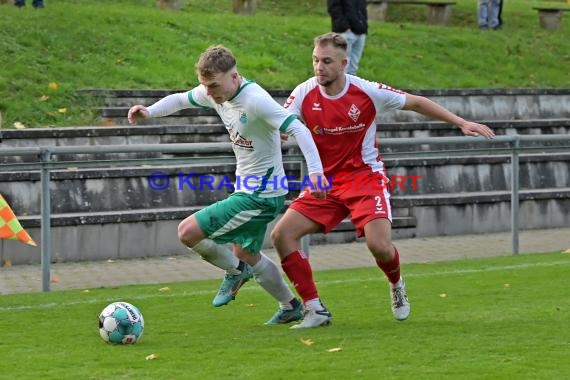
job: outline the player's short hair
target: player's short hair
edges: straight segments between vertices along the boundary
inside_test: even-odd
[[[200,56],[195,66],[197,74],[208,79],[219,73],[226,73],[236,67],[236,59],[231,50],[221,45],[212,45],[205,50]]]
[[[330,45],[334,46],[335,48],[339,48],[347,52],[347,42],[345,38],[339,33],[330,32],[325,34],[315,37],[314,42],[314,47],[321,47],[325,46]]]

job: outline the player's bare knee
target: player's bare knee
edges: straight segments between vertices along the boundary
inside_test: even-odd
[[[182,221],[178,226],[178,237],[181,242],[186,245],[190,247],[191,247],[196,244],[195,243],[192,238],[193,236],[191,226],[186,221]]]
[[[393,254],[393,252],[391,240],[375,240],[373,241],[367,241],[367,246],[370,251],[374,257],[380,260],[384,261],[390,259]]]
[[[270,236],[272,243],[274,246],[280,244],[285,238],[285,234],[283,230],[277,226],[271,232]]]

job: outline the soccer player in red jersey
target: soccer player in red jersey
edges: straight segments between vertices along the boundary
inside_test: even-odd
[[[328,33],[315,38],[312,58],[315,76],[297,86],[286,102],[285,107],[300,117],[310,131],[318,149],[323,165],[325,177],[333,179],[332,187],[326,199],[317,199],[307,191],[302,192],[285,213],[272,232],[272,241],[280,256],[282,268],[305,303],[306,313],[302,322],[291,328],[310,328],[329,324],[333,316],[322,303],[316,289],[308,257],[301,251],[300,239],[307,234],[321,232],[328,233],[345,218],[349,215],[356,228],[357,237],[365,237],[367,245],[380,269],[384,272],[389,282],[393,316],[398,320],[406,320],[411,312],[404,281],[401,275],[399,254],[391,239],[391,223],[392,217],[384,165],[379,154],[376,143],[376,116],[395,109],[408,110],[455,125],[466,135],[493,138],[495,133],[485,125],[465,120],[425,97],[417,96],[394,89],[381,83],[373,82],[345,73],[347,62],[347,41],[338,33]]]

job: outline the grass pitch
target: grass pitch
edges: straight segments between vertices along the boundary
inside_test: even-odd
[[[240,73],[267,88],[292,89],[313,74],[311,60],[313,37],[331,30],[324,0],[259,0],[255,16],[240,16],[233,14],[230,0],[184,0],[180,11],[165,11],[155,7],[157,0],[68,0],[46,1],[46,9],[34,10],[29,0],[25,9],[0,4],[0,106],[5,128],[96,125],[105,125],[97,110],[103,99],[92,99],[79,95],[76,90],[84,88],[132,88],[189,89],[198,83],[193,67],[200,53],[209,45],[222,43],[231,48],[237,57]],[[505,23],[501,31],[479,30],[477,26],[477,0],[456,0],[452,10],[451,24],[447,26],[426,24],[425,6],[401,5],[390,7],[387,22],[371,21],[358,75],[402,89],[449,88],[570,88],[569,19],[566,13],[558,31],[540,29],[535,5],[561,6],[560,1],[528,0],[505,1],[503,16]]]
[[[383,275],[375,268],[319,272],[315,274],[321,295],[334,316],[332,326],[301,331],[291,330],[286,326],[263,326],[276,309],[276,303],[253,282],[246,284],[235,301],[228,306],[216,309],[209,304],[218,287],[219,281],[203,281],[156,285],[0,296],[0,379],[292,379],[559,379],[570,373],[570,300],[568,286],[570,275],[570,255],[557,253],[527,255],[437,263],[405,265],[403,269],[412,306],[411,318],[404,322],[396,322],[390,313],[388,288]],[[105,344],[98,335],[97,316],[108,303],[119,300],[130,302],[139,307],[145,317],[146,325],[142,340],[134,346],[114,346]],[[152,353],[156,359],[145,360]]]

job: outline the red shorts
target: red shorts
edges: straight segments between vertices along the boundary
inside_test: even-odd
[[[317,199],[307,190],[303,191],[293,202],[289,207],[323,226],[322,233],[327,233],[334,229],[342,220],[351,214],[351,220],[356,227],[356,233],[358,237],[364,236],[364,226],[373,219],[384,218],[393,221],[389,199],[390,197],[388,179],[380,173],[374,172],[365,173],[361,175],[351,175],[347,173],[333,178],[333,185],[326,199]]]

